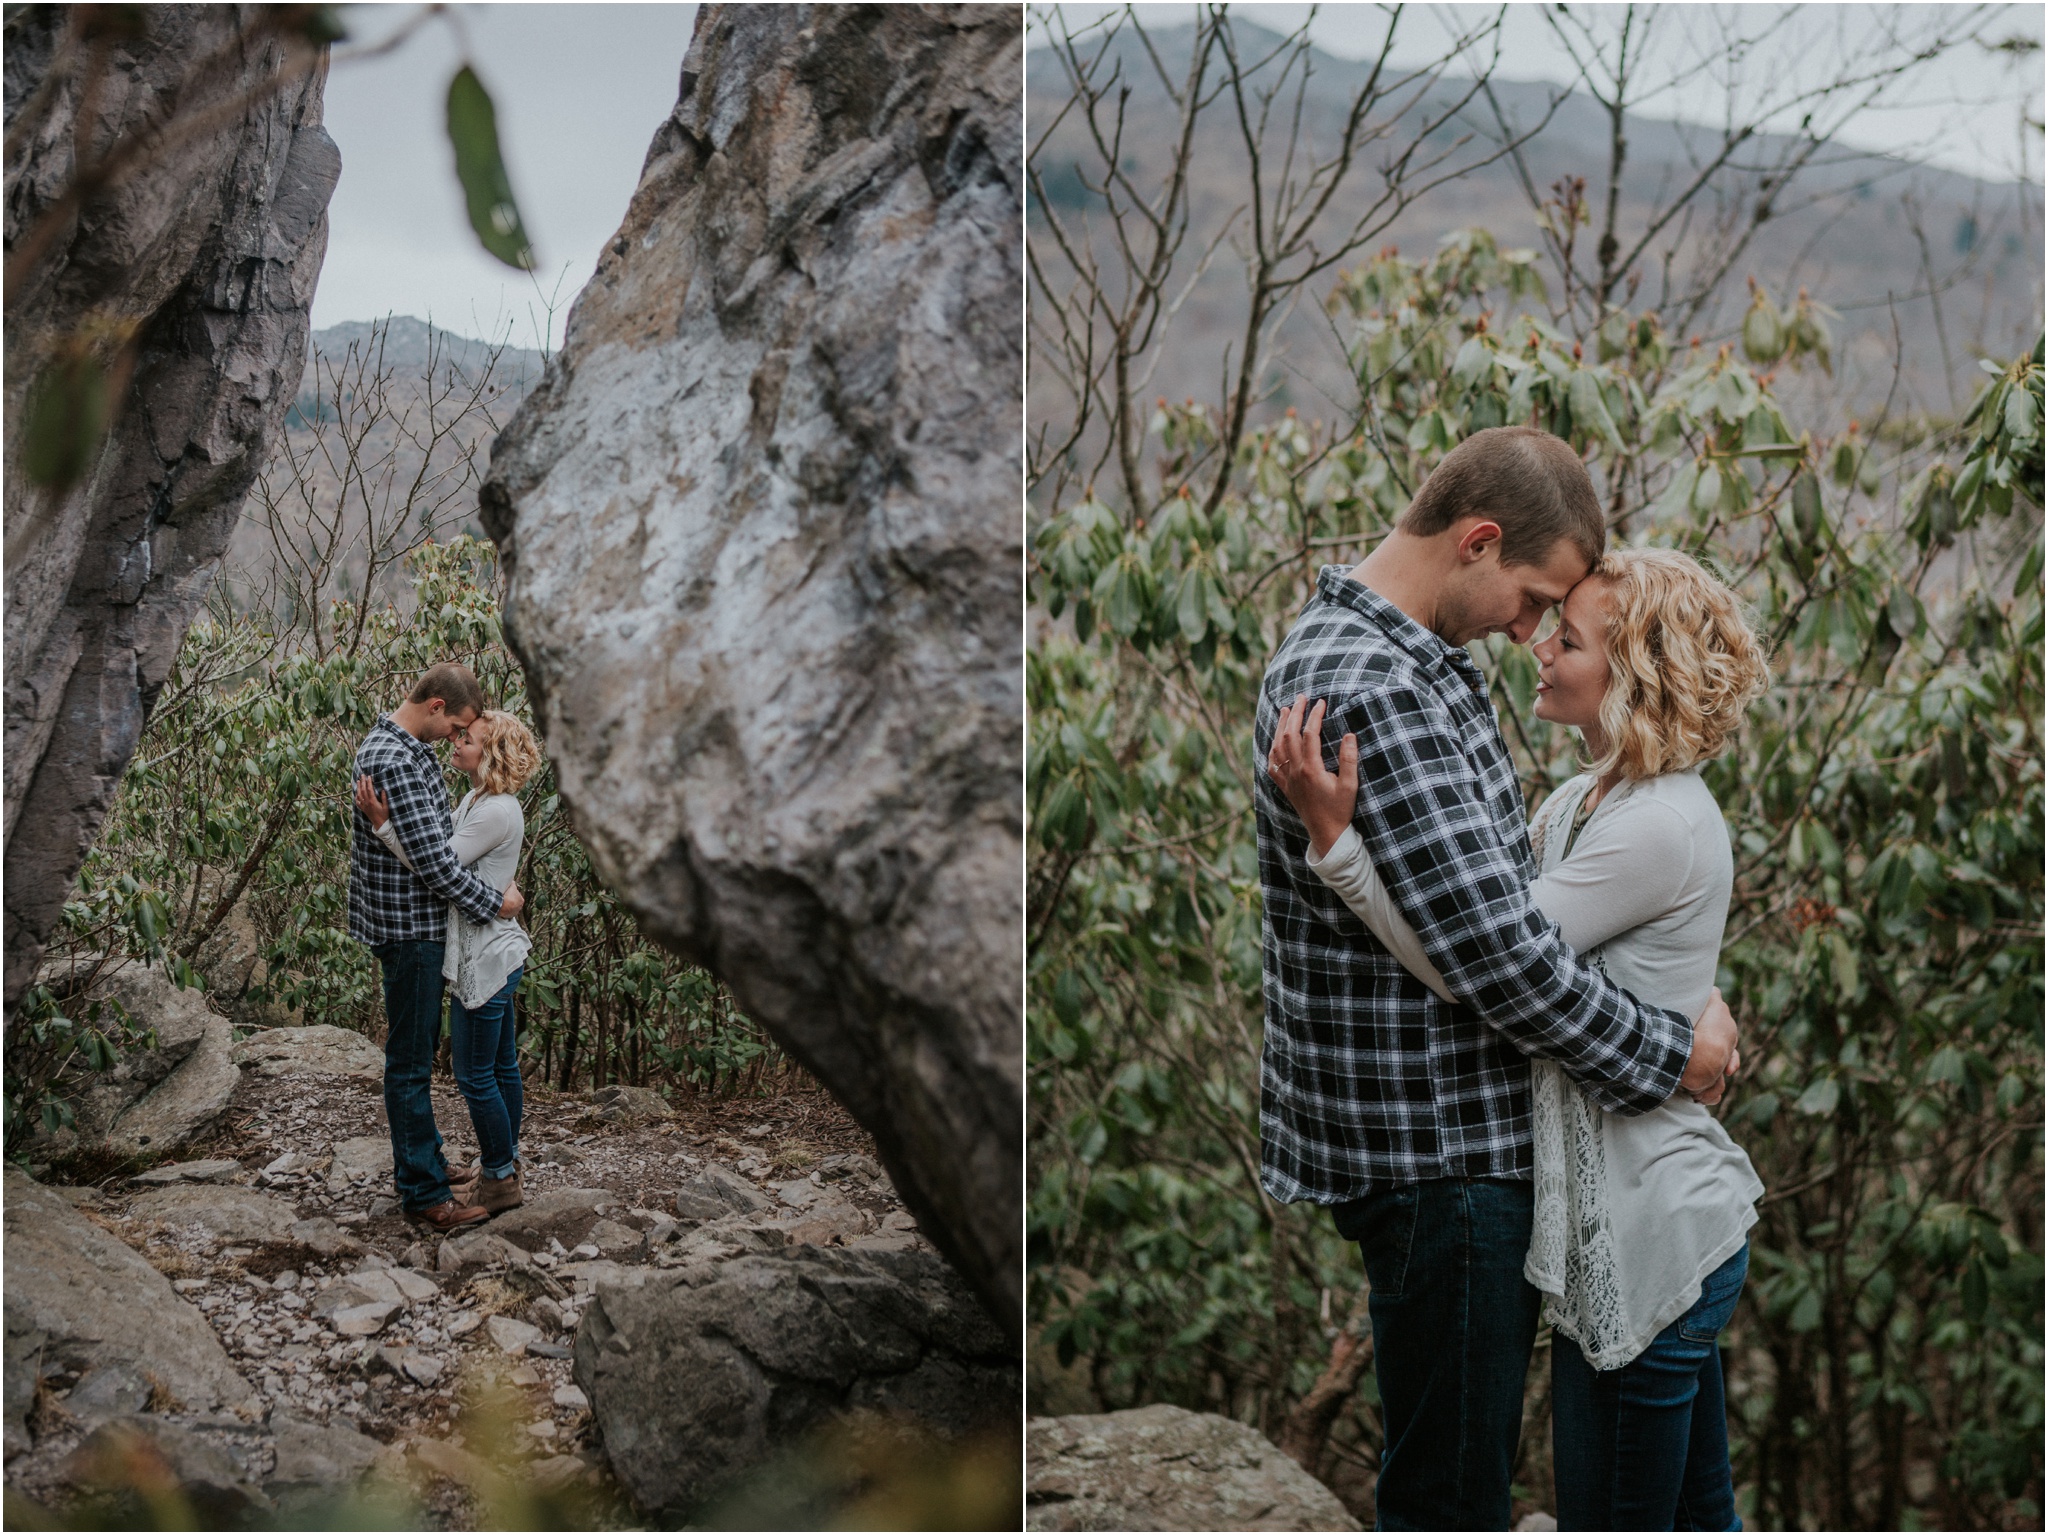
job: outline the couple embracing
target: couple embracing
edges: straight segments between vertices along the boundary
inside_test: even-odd
[[[1331,566],[1267,671],[1259,707],[1257,813],[1264,909],[1263,1184],[1276,1200],[1322,1203],[1363,1254],[1386,1436],[1376,1496],[1381,1529],[1506,1529],[1525,1380],[1539,1321],[1551,1323],[1553,1442],[1560,1528],[1736,1530],[1717,1336],[1736,1308],[1762,1184],[1709,1110],[1739,1065],[1734,1021],[1713,983],[1734,873],[1728,830],[1698,768],[1729,745],[1768,678],[1766,656],[1733,594],[1690,557],[1666,550],[1607,550],[1600,500],[1569,445],[1529,427],[1477,432],[1444,458],[1386,539],[1354,570]],[[1578,729],[1591,763],[1528,818],[1483,679],[1463,647],[1488,633],[1529,644],[1550,608],[1562,609],[1555,631],[1537,645],[1539,718]]]
[[[530,941],[516,919],[525,905],[515,880],[525,828],[517,791],[541,764],[540,752],[529,730],[511,713],[486,709],[481,687],[467,666],[445,661],[427,669],[401,705],[377,721],[357,750],[349,897],[350,935],[372,949],[380,964],[388,1029],[384,1091],[398,1197],[408,1222],[443,1233],[460,1229],[524,1202],[517,1158],[523,1095],[512,1006]],[[454,1075],[468,1107],[479,1154],[475,1165],[451,1169],[444,1159],[430,1094],[431,1069],[440,1035],[445,988]],[[469,777],[472,789],[452,811],[434,746],[451,743],[450,765]]]

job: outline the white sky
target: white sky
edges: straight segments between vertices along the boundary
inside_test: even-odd
[[[2007,182],[2041,175],[2043,53],[2011,56],[1969,44],[1918,69],[1907,88],[1888,93],[1885,105],[1858,116],[1840,139],[1854,147],[1913,158],[1989,180]],[[1888,28],[1919,36],[1943,21],[1978,19],[1988,37],[2042,40],[2044,8],[2038,5],[1967,6],[1836,4],[1669,4],[1637,7],[1651,15],[1649,59],[1652,72],[1696,56],[1726,22],[1751,36],[1775,28],[1741,64],[1741,92],[1795,92],[1823,82],[1843,58],[1868,47]],[[1563,83],[1576,77],[1568,54],[1544,14],[1552,6],[1515,2],[1506,7],[1498,72],[1503,79]],[[1457,28],[1474,28],[1493,14],[1493,6],[1419,5],[1405,9],[1391,59],[1410,67],[1433,56]],[[1310,35],[1323,50],[1347,59],[1378,52],[1390,9],[1371,3],[1318,6]],[[1732,98],[1727,80],[1701,74],[1641,105],[1643,116],[1718,123]],[[1293,3],[1239,3],[1232,13],[1276,30],[1291,30],[1309,16],[1312,6]],[[1597,36],[1614,32],[1626,7],[1618,3],[1571,6]],[[1147,25],[1172,26],[1192,17],[1192,5],[1158,4],[1137,7]],[[1062,6],[1070,27],[1120,8],[1106,3]],[[2021,109],[2035,125],[2022,164]],[[1033,1],[1031,35],[1038,40],[1043,6]],[[1769,127],[1789,129],[1797,126],[1798,113]]]
[[[347,63],[347,52],[386,37],[420,12],[415,5],[351,5],[343,13],[352,38],[340,47],[326,90],[326,126],[340,148],[344,168],[330,207],[330,242],[313,309],[314,327],[409,313],[465,335],[509,335],[514,345],[539,345],[529,314],[542,315],[532,280],[484,254],[467,222],[445,130],[446,88],[463,55],[455,30],[441,19],[430,20],[392,55]],[[468,39],[469,57],[496,104],[501,143],[523,219],[540,259],[540,290],[551,290],[566,263],[554,328],[557,342],[567,308],[594,268],[597,254],[622,220],[653,132],[673,106],[697,7],[687,4],[494,4],[452,6]]]

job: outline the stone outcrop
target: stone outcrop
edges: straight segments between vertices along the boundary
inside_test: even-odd
[[[730,1486],[736,1477],[846,1413],[908,1419],[944,1436],[1014,1425],[1021,1387],[1013,1348],[953,1271],[931,1254],[839,1252],[805,1247],[784,1256],[744,1257],[598,1284],[575,1337],[575,1381],[589,1399],[615,1473],[640,1505],[666,1515],[685,1515]]]
[[[326,246],[326,207],[341,161],[320,120],[324,65],[303,39],[278,30],[285,7],[150,5],[113,15],[95,7],[33,6],[10,11],[5,25],[6,245],[4,519],[7,542],[4,647],[5,1009],[10,1020],[125,770],[144,722],[297,390],[307,351],[309,305]],[[28,391],[61,348],[127,334],[134,340],[115,365],[112,427],[80,483],[56,499],[30,485],[22,468]],[[168,125],[197,123],[202,131],[168,132],[127,173],[66,213],[80,144],[97,157]],[[73,12],[104,22],[104,68],[92,68],[99,44],[66,44]],[[32,244],[44,253],[17,281],[15,259]]]
[[[8,1166],[4,1187],[5,1440],[9,1458],[29,1448],[25,1415],[45,1377],[78,1377],[67,1405],[74,1417],[89,1418],[95,1406],[108,1413],[176,1403],[198,1412],[246,1404],[253,1394],[205,1320],[143,1256],[81,1215],[61,1196]]]
[[[125,965],[95,984],[89,996],[66,1003],[74,1015],[90,1016],[92,1004],[118,1003],[132,1031],[148,1031],[154,1042],[127,1051],[113,1067],[84,1083],[77,1097],[76,1132],[79,1143],[130,1157],[174,1155],[215,1122],[231,1098],[241,1072],[233,1060],[232,1024],[211,1010],[204,992],[177,987],[160,969],[138,963]]]
[[[268,1028],[233,1046],[232,1060],[269,1077],[294,1072],[358,1076],[381,1081],[384,1069],[384,1051],[360,1033],[332,1025]]]
[[[657,940],[706,965],[870,1130],[901,1196],[1016,1338],[1021,1335],[1021,334],[1021,14],[1012,6],[732,6],[701,9],[676,108],[656,134],[629,211],[572,312],[561,351],[495,445],[481,510],[506,568],[505,633],[523,663],[561,791],[598,869]]]
[[[1335,1495],[1252,1427],[1223,1417],[1162,1404],[1110,1414],[1030,1419],[1026,1447],[1026,1528],[1033,1530],[1227,1530],[1348,1531],[1360,1528]]]

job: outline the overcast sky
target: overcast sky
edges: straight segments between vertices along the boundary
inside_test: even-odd
[[[2041,5],[1750,5],[1664,4],[1637,8],[1651,14],[1646,80],[1716,49],[1720,26],[1731,22],[1756,44],[1734,67],[1736,99],[1774,91],[1780,99],[1827,80],[1845,58],[1870,50],[1885,30],[1921,38],[1937,25],[1977,24],[1987,37],[2043,39]],[[2006,182],[2041,175],[2042,54],[1998,54],[1970,44],[1917,69],[1906,89],[1888,91],[1878,108],[1859,115],[1841,139],[1855,147],[1919,159],[1982,178]],[[1498,72],[1503,79],[1563,83],[1576,77],[1569,54],[1538,3],[1509,4],[1501,31]],[[1459,28],[1474,29],[1495,13],[1490,5],[1415,5],[1404,8],[1391,59],[1411,67],[1434,55]],[[1321,49],[1352,59],[1379,51],[1391,6],[1328,3],[1316,9],[1311,35]],[[1725,62],[1716,70],[1695,75],[1643,104],[1644,116],[1718,123],[1732,95]],[[1232,13],[1278,30],[1297,28],[1313,9],[1305,3],[1234,4]],[[1139,5],[1147,25],[1171,26],[1193,16],[1189,4]],[[1571,6],[1598,33],[1617,27],[1623,5]],[[1122,6],[1086,2],[1059,7],[1071,27]],[[2024,167],[2021,159],[2022,109],[2034,124]],[[1047,6],[1033,3],[1032,38],[1038,41]],[[1797,113],[1771,127],[1796,128]]]
[[[345,163],[330,209],[330,246],[313,310],[316,327],[392,313],[420,316],[467,335],[509,335],[516,345],[538,345],[534,284],[484,255],[466,224],[445,132],[445,92],[465,50],[456,28],[434,18],[390,56],[349,62],[347,52],[380,39],[419,14],[412,5],[356,5],[345,11],[353,37],[339,52],[326,91],[326,121]],[[494,4],[453,6],[471,60],[494,98],[514,189],[541,261],[540,287],[561,286],[555,332],[625,211],[652,133],[674,104],[696,6],[658,4]],[[1912,155],[1980,176],[2008,181],[2020,174],[2020,112],[2041,119],[2042,55],[2014,58],[1971,48],[1935,64],[1895,108],[1862,117],[1847,138],[1861,147]],[[1747,64],[1749,82],[1820,69],[1885,23],[1924,27],[1936,7],[1740,6],[1745,29],[1789,10],[1785,24]],[[1507,18],[1501,73],[1517,79],[1563,80],[1570,63],[1536,5],[1514,5]],[[1314,24],[1318,44],[1345,57],[1376,48],[1385,22],[1378,5],[1327,5]],[[1479,7],[1413,6],[1402,20],[1403,56],[1418,58],[1456,26],[1491,12]],[[1675,59],[1723,7],[1664,5],[1653,43]],[[1704,78],[1650,103],[1651,115],[1717,118],[1727,92]],[[1985,7],[1991,34],[2042,37],[2040,6]],[[1309,11],[1304,4],[1254,5],[1237,11],[1268,26],[1292,27]],[[1183,5],[1145,7],[1164,25],[1189,12]],[[2034,130],[2027,173],[2040,175],[2040,134]],[[1066,6],[1073,19],[1101,13],[1105,5]],[[1619,7],[1593,6],[1596,25]]]
[[[344,12],[352,38],[338,50],[326,91],[326,125],[340,148],[344,169],[330,206],[330,240],[312,314],[315,327],[396,314],[417,316],[469,336],[503,336],[509,323],[514,345],[538,344],[528,313],[540,311],[532,281],[484,255],[467,223],[445,131],[445,91],[464,54],[456,30],[432,19],[391,55],[349,62],[346,53],[387,36],[419,13],[414,5],[355,5]],[[541,263],[540,288],[551,289],[566,264],[554,334],[625,212],[652,134],[674,105],[696,8],[686,4],[493,4],[456,6],[470,61],[493,96],[514,192]]]

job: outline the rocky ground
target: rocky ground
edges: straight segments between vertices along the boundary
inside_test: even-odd
[[[530,1088],[522,1137],[527,1205],[447,1240],[409,1227],[395,1206],[377,1063],[306,1031],[278,1031],[257,1041],[301,1034],[304,1049],[236,1050],[244,1069],[216,1125],[155,1170],[64,1184],[65,1164],[38,1171],[81,1216],[143,1256],[206,1321],[252,1395],[233,1411],[180,1420],[239,1466],[237,1488],[352,1485],[367,1470],[416,1504],[410,1522],[448,1529],[504,1520],[503,1489],[580,1498],[579,1524],[623,1525],[635,1518],[612,1478],[585,1392],[572,1379],[572,1344],[599,1285],[806,1247],[866,1254],[929,1252],[857,1127],[822,1091],[751,1100],[662,1100],[630,1087],[574,1096]],[[9,1437],[8,1491],[49,1507],[71,1496],[106,1433],[170,1404],[149,1371],[45,1366],[26,1418],[33,1448]],[[466,1111],[452,1087],[437,1082],[434,1107],[453,1162],[473,1153]],[[287,1437],[308,1428],[332,1465],[289,1471]],[[238,1460],[237,1423],[265,1429],[263,1446]],[[16,1291],[9,1285],[10,1372],[15,1371]]]

